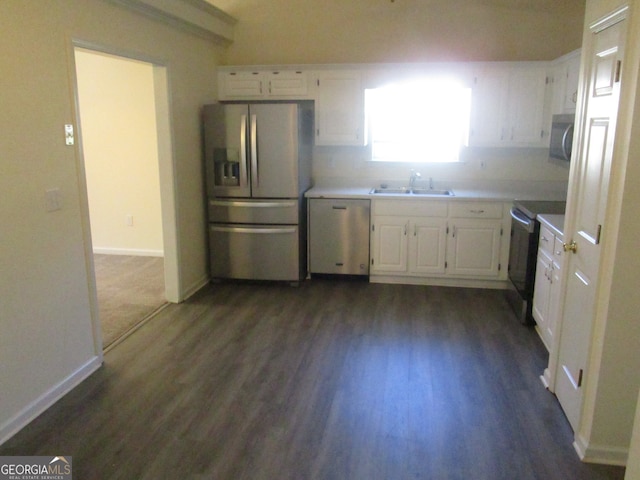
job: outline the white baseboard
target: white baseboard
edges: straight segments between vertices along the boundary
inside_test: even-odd
[[[140,249],[109,248],[105,247],[93,247],[94,254],[119,255],[142,256],[164,257],[164,253],[162,250]]]
[[[496,289],[505,290],[509,288],[509,281],[499,280],[488,280],[464,278],[424,277],[383,275],[373,274],[369,278],[369,283],[403,284],[454,287]]]
[[[102,365],[102,356],[95,356],[70,375],[51,388],[38,398],[33,401],[6,422],[0,428],[0,446],[8,440],[37,417],[50,407],[94,372]]]
[[[583,462],[621,466],[626,466],[629,452],[628,448],[624,448],[598,445],[590,445],[581,437],[577,435],[574,441],[573,445],[578,455]]]

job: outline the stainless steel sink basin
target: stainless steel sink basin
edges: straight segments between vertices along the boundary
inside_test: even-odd
[[[449,190],[439,190],[427,188],[417,188],[411,189],[407,187],[393,188],[373,188],[370,192],[370,194],[405,194],[423,196],[454,196],[453,191]]]
[[[372,194],[410,194],[411,190],[410,189],[405,187],[400,187],[402,188],[374,188],[369,192]]]
[[[440,190],[425,188],[416,188],[410,192],[415,195],[432,196],[454,196],[453,191],[449,190]]]

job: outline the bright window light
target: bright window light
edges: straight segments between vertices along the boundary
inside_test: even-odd
[[[471,96],[471,89],[463,86],[454,80],[442,79],[427,79],[408,83],[398,84],[366,90],[366,104],[372,152],[372,160],[392,162],[458,162],[461,147],[467,144],[470,114]]]

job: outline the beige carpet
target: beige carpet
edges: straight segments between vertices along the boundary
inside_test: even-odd
[[[163,257],[126,256],[94,254],[98,301],[102,329],[103,345],[106,348],[124,335],[155,311],[166,303],[164,283]]]

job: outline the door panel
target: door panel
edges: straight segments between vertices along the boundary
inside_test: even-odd
[[[203,119],[205,146],[205,162],[207,193],[209,197],[250,197],[250,187],[248,182],[247,131],[248,109],[246,105],[224,105],[217,104],[204,106]]]
[[[299,193],[298,184],[298,106],[294,104],[251,104],[249,111],[249,119],[251,135],[251,161],[252,167],[251,174],[252,196],[259,198],[297,198]]]

